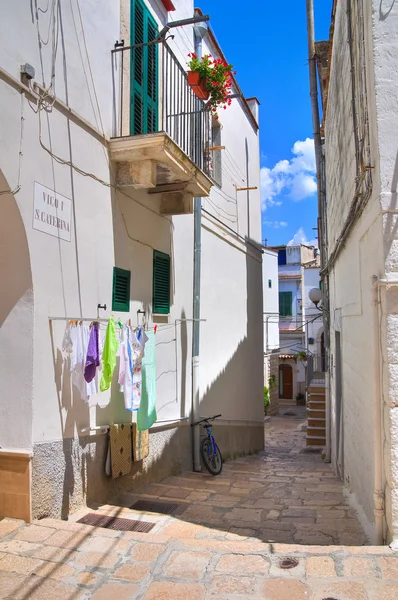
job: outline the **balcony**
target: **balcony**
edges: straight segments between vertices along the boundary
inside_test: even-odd
[[[120,187],[130,187],[140,190],[146,190],[148,194],[161,194],[160,210],[164,214],[180,214],[191,213],[193,209],[193,197],[209,195],[212,184],[209,174],[210,165],[209,148],[210,116],[204,102],[197,98],[187,82],[186,72],[165,41],[154,41],[125,48],[117,44],[112,52],[114,104],[113,127],[113,136],[110,143],[111,160],[116,164],[116,184]]]

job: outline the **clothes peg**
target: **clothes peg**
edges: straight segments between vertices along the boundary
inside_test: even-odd
[[[156,324],[154,327],[154,333],[156,336],[157,328],[158,327]]]

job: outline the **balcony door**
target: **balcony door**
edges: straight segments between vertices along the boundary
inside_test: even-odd
[[[130,129],[131,135],[146,134],[156,132],[158,127],[158,45],[154,44],[131,49],[131,96]],[[131,45],[147,43],[155,39],[158,34],[157,24],[142,0],[131,0]]]

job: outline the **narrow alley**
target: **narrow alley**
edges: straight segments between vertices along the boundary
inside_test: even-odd
[[[186,600],[246,598],[272,600],[392,600],[398,597],[398,560],[389,548],[369,546],[352,509],[348,504],[339,481],[317,453],[304,451],[303,409],[298,406],[266,421],[266,443],[264,453],[227,462],[220,477],[191,473],[178,477],[168,477],[159,484],[150,486],[140,495],[123,495],[104,506],[92,506],[76,512],[68,522],[45,518],[28,526],[21,521],[7,519],[0,522],[0,598],[11,600],[104,600],[113,597],[123,600]],[[116,522],[117,518],[139,522],[141,531],[121,531],[79,523],[88,514],[112,518],[114,525],[123,526],[124,521]],[[140,510],[131,508],[137,501],[141,502]]]

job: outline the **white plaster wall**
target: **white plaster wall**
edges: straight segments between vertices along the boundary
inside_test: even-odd
[[[383,244],[379,200],[379,170],[375,104],[371,28],[372,18],[369,5],[364,2],[365,12],[366,75],[368,90],[368,107],[371,136],[373,192],[366,208],[351,234],[330,275],[330,316],[331,324],[330,373],[332,420],[332,462],[336,469],[338,461],[336,443],[336,355],[335,341],[336,332],[340,332],[342,359],[342,391],[343,449],[340,467],[343,471],[345,482],[362,508],[365,515],[363,524],[368,531],[374,522],[373,501],[375,446],[368,440],[373,440],[375,413],[378,405],[377,372],[377,359],[381,350],[374,345],[374,329],[379,326],[374,316],[374,299],[372,285],[372,275],[383,275]],[[343,0],[337,3],[325,130],[326,173],[328,197],[327,211],[329,252],[332,252],[348,213],[355,189],[355,158],[351,98],[351,84],[347,21],[347,2]],[[374,2],[374,19],[379,13],[379,3]]]
[[[108,225],[112,220],[109,189],[87,177],[72,173],[69,168],[54,161],[40,145],[40,122],[42,143],[65,161],[73,160],[81,168],[109,182],[109,170],[107,154],[102,145],[74,124],[69,122],[55,108],[49,113],[42,111],[39,122],[35,104],[30,103],[4,81],[0,81],[1,123],[0,160],[5,178],[12,189],[16,186],[21,133],[21,115],[23,124],[20,190],[15,197],[25,228],[30,258],[33,284],[34,316],[22,327],[17,315],[9,324],[14,333],[9,349],[9,363],[18,363],[21,358],[19,349],[34,345],[33,364],[29,360],[20,374],[20,384],[27,389],[26,408],[18,417],[2,421],[7,432],[5,439],[14,439],[8,444],[29,447],[37,440],[58,439],[73,426],[67,422],[71,401],[64,397],[62,406],[60,401],[62,360],[55,350],[55,367],[48,319],[48,315],[85,314],[95,316],[97,304],[109,286],[113,256],[113,238]],[[69,7],[61,4],[58,24],[58,48],[53,89],[62,100],[67,101],[95,126],[99,115],[92,103],[92,82],[88,75],[87,57],[79,52],[74,22]],[[35,13],[16,3],[7,8],[7,16],[0,24],[1,66],[18,79],[21,64],[28,62],[36,69],[36,79],[48,87],[50,83],[50,47],[43,44],[39,47]],[[111,115],[110,70],[110,48],[118,34],[119,18],[118,6],[87,2],[82,10],[88,49],[98,46],[98,52],[90,52],[90,59],[105,130],[110,131]],[[34,180],[73,200],[75,216],[70,243],[32,229]],[[19,407],[18,389],[11,368],[1,379],[2,397]],[[48,14],[38,13],[39,32],[46,40],[48,29]],[[19,435],[19,429],[31,431],[29,436]],[[79,407],[75,414],[87,412]],[[103,43],[98,44],[96,34]],[[33,298],[28,301],[33,308]],[[17,31],[24,34],[16,36]]]
[[[397,51],[398,45],[398,6],[387,7],[372,0],[373,11],[372,20],[368,22],[373,28],[374,79],[378,136],[378,147],[380,163],[380,209],[384,211],[382,219],[384,274],[389,279],[398,280],[398,255],[397,226],[397,180],[398,176],[397,147],[397,138],[398,130],[396,109],[398,97],[396,86],[398,67]],[[398,413],[397,390],[398,356],[397,318],[398,308],[397,288],[391,286],[381,293],[382,311],[381,344],[384,350],[381,355],[383,376],[382,387],[384,406],[384,458],[386,485],[385,491],[388,539],[398,539]]]
[[[192,323],[174,323],[179,319],[192,317],[193,215],[165,218],[159,214],[159,198],[135,191],[114,194],[109,187],[110,169],[106,146],[73,122],[68,121],[55,107],[50,113],[41,112],[42,143],[57,156],[100,179],[102,183],[54,160],[40,144],[38,114],[24,101],[23,155],[21,169],[21,188],[15,199],[26,233],[34,291],[19,300],[26,311],[23,315],[16,300],[0,330],[1,340],[7,343],[8,362],[1,350],[0,397],[8,400],[1,408],[0,445],[30,447],[35,443],[76,437],[82,428],[130,420],[117,386],[84,404],[71,389],[68,372],[60,349],[66,321],[55,321],[49,327],[49,316],[96,317],[98,303],[106,303],[108,308],[101,316],[111,315],[112,271],[114,265],[131,270],[131,311],[117,316],[137,322],[137,309],[145,308],[150,313],[152,297],[152,248],[169,253],[172,259],[172,307],[168,323],[160,323],[157,335],[157,406],[159,421],[189,416],[191,404],[191,365]],[[215,221],[203,228],[202,289],[202,317],[207,320],[201,333],[203,363],[201,385],[204,395],[218,381],[217,393],[205,395],[204,410],[223,412],[229,419],[260,421],[263,408],[263,330],[258,326],[262,317],[261,252],[246,243],[246,237],[260,243],[261,220],[259,190],[238,200],[240,239]],[[84,118],[101,128],[85,51],[79,34],[80,51],[70,6],[62,3],[62,19],[55,72],[55,93]],[[120,35],[119,3],[87,2],[82,7],[82,18],[105,133],[110,134],[112,123],[112,99],[110,52]],[[36,77],[49,86],[50,59],[48,46],[42,46],[42,59],[39,53],[35,17],[15,3],[0,24],[0,65],[18,79],[20,63],[30,62],[36,69]],[[21,113],[21,95],[0,79],[0,161],[5,180],[12,189],[17,184]],[[62,241],[32,228],[34,180],[73,200],[71,242]],[[223,120],[226,144],[239,149],[233,155],[241,171],[247,168],[246,140],[248,149],[249,185],[259,185],[258,134],[236,101]],[[10,364],[17,364],[21,357],[20,346],[27,349],[26,365],[17,384]],[[182,18],[193,14],[192,4],[179,2],[175,17]],[[48,17],[38,13],[41,36],[48,32]],[[234,373],[229,364],[236,354],[242,364]],[[79,35],[78,12],[73,12],[76,24]],[[15,31],[24,32],[17,39]],[[231,193],[225,178],[226,192]]]
[[[312,353],[320,354],[320,348],[317,347],[316,342],[319,336],[319,332],[323,327],[322,313],[315,308],[313,303],[309,300],[309,293],[311,289],[315,288],[319,289],[320,276],[318,267],[306,268],[303,271],[303,285],[304,289],[303,308],[303,316],[305,324],[305,328],[306,340],[305,344]],[[316,344],[312,345],[308,345],[308,338],[314,338]]]
[[[301,264],[301,247],[300,245],[294,246],[287,245],[286,248],[286,260],[287,264],[293,265],[294,264]]]
[[[279,291],[278,268],[278,254],[271,250],[264,248],[262,269],[263,277],[263,311],[264,333],[264,352],[275,350],[279,348]],[[269,279],[271,282],[271,289],[269,286]]]
[[[233,236],[221,237],[211,218],[203,220],[202,237],[202,252],[201,317],[206,319],[201,328],[200,364],[201,414],[213,414],[218,409],[226,419],[260,422],[263,418],[263,344],[262,329],[259,325],[262,311],[261,255],[254,250],[248,250],[243,242],[236,241]],[[213,262],[217,255],[217,265]]]

